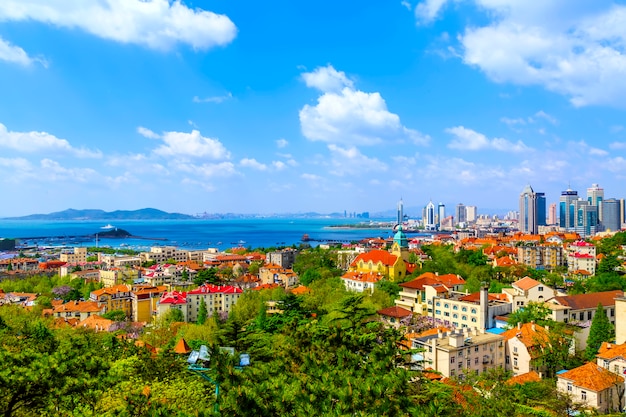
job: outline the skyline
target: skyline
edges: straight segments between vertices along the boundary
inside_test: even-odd
[[[359,7],[322,1],[293,4],[288,1],[236,4],[226,1],[86,1],[70,4],[60,0],[7,0],[0,4],[0,80],[4,99],[0,101],[0,190],[5,198],[0,217],[76,209],[133,210],[151,206],[169,212],[193,213],[378,212],[392,210],[401,198],[410,207],[443,202],[449,216],[458,203],[503,211],[516,209],[525,185],[545,194],[548,205],[559,200],[560,192],[571,188],[584,198],[587,189],[597,182],[609,198],[626,198],[621,182],[626,174],[626,54],[626,7],[611,1],[557,1],[535,4],[514,0],[360,2]]]

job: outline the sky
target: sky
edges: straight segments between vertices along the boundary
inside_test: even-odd
[[[467,0],[373,1],[280,0],[265,2],[242,0],[1,0],[0,11],[0,217],[74,209],[130,210],[150,207],[181,213],[232,213],[372,212],[393,210],[401,198],[406,207],[424,207],[429,201],[445,203],[449,215],[458,203],[478,206],[478,213],[518,209],[519,196],[527,184],[546,195],[547,203],[557,202],[561,191],[571,187],[584,197],[594,182],[605,190],[605,197],[626,198],[626,4],[608,0]]]

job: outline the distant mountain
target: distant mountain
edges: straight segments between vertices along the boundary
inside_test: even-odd
[[[169,213],[153,208],[145,208],[131,211],[125,210],[120,210],[109,212],[97,209],[85,209],[83,210],[69,209],[63,211],[46,214],[35,214],[19,217],[11,217],[5,219],[12,220],[168,220],[191,219],[196,217],[179,213]]]

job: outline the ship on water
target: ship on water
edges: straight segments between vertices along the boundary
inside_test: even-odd
[[[116,227],[110,224],[108,224],[106,225],[101,227],[101,229],[106,230],[110,230],[115,228]]]

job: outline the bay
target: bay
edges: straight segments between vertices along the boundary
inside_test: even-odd
[[[364,228],[354,227],[360,224],[371,222],[363,219],[341,218],[270,218],[168,220],[140,220],[116,221],[111,225],[116,228],[123,229],[137,237],[121,238],[102,238],[86,237],[107,231],[104,221],[50,221],[0,220],[0,237],[20,239],[20,243],[30,246],[99,246],[145,250],[152,246],[176,246],[180,248],[193,250],[216,248],[222,250],[239,246],[255,248],[264,247],[299,245],[304,234],[308,234],[312,240],[310,244],[314,246],[320,242],[333,241],[347,242],[375,237],[389,238],[393,232],[389,226],[378,225],[378,222],[389,222],[390,219],[371,219],[373,228]],[[352,225],[353,227],[336,227],[342,225]]]

